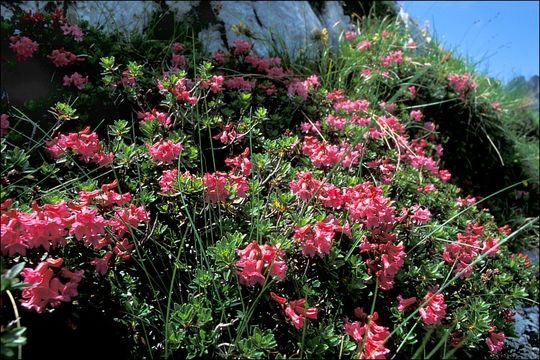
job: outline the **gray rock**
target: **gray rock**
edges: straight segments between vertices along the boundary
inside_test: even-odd
[[[219,21],[223,22],[225,29],[225,33],[228,47],[232,46],[233,42],[237,40],[243,40],[250,41],[253,45],[254,52],[261,56],[268,56],[268,48],[267,43],[268,35],[257,20],[252,1],[212,1],[211,3],[214,11]]]
[[[352,25],[349,17],[344,14],[343,8],[338,1],[326,1],[322,14],[321,19],[322,24],[329,32],[329,38],[331,47],[336,47],[338,43],[340,35],[348,30],[352,29]]]
[[[70,5],[67,13],[71,20],[86,20],[93,26],[100,28],[106,32],[113,32],[117,30],[128,34],[136,32],[141,33],[148,24],[153,13],[160,8],[159,3],[147,1],[128,1],[124,2],[114,1],[77,1]]]
[[[315,33],[322,31],[322,24],[307,1],[253,1],[253,6],[258,20],[266,32],[271,32],[274,45],[281,51],[286,51],[292,58],[296,58],[302,52],[311,50],[316,43],[313,41]]]
[[[198,37],[199,41],[203,44],[204,50],[207,54],[213,53],[219,50],[223,51],[227,50],[222,38],[221,33],[219,29],[220,25],[214,24],[203,30],[199,32]]]
[[[182,18],[187,14],[195,7],[199,5],[200,1],[165,1],[165,3],[169,8],[171,10],[175,12],[176,17],[181,19]]]

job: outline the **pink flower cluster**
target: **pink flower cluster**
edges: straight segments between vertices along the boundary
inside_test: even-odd
[[[50,305],[54,308],[58,307],[63,302],[69,302],[78,295],[77,288],[83,276],[83,270],[72,272],[68,268],[64,267],[55,275],[53,268],[59,268],[64,263],[62,258],[55,259],[49,258],[38,264],[35,269],[29,268],[24,268],[21,275],[26,283],[31,284],[31,286],[23,289],[21,305],[26,308],[41,313],[45,310],[46,306]],[[61,279],[68,280],[62,283]]]
[[[251,44],[248,42],[244,40],[235,40],[233,44],[232,51],[233,49],[233,55],[237,56],[242,55],[249,52],[251,49]]]
[[[269,292],[272,299],[280,304],[284,310],[285,315],[290,318],[297,330],[298,329],[302,328],[305,320],[307,318],[316,320],[318,311],[316,307],[305,308],[305,299],[301,299],[288,301],[287,299],[278,295],[273,292]]]
[[[124,87],[130,87],[135,85],[137,80],[135,76],[128,70],[124,70],[122,73],[121,78],[118,82],[118,84],[122,85]]]
[[[463,100],[465,99],[465,95],[472,90],[474,90],[477,86],[476,81],[472,80],[472,76],[468,73],[461,74],[463,75],[455,74],[450,74],[447,78],[450,84],[454,91],[458,94],[460,99]]]
[[[137,115],[138,119],[144,122],[156,120],[162,125],[168,128],[171,124],[171,120],[167,113],[158,111],[157,109],[151,109],[150,111],[144,112],[138,112]]]
[[[451,264],[456,263],[454,270],[457,274],[462,272],[461,278],[466,278],[470,276],[473,269],[470,265],[479,253],[488,253],[489,256],[495,256],[498,250],[498,240],[488,235],[484,240],[481,247],[479,239],[484,233],[484,227],[476,223],[468,223],[466,229],[466,234],[458,233],[456,242],[451,243],[446,246],[443,253],[443,258],[445,262]]]
[[[11,204],[12,200],[7,200],[2,204],[1,221],[1,227],[0,248],[3,255],[14,256],[17,254],[26,255],[27,249],[37,248],[41,247],[47,251],[52,248],[65,244],[65,238],[68,234],[67,227],[74,223],[74,219],[72,216],[72,212],[67,203],[63,201],[55,205],[49,204],[39,207],[36,202],[32,204],[33,211],[29,213],[20,211],[13,208],[5,211]]]
[[[76,25],[73,25],[65,24],[61,26],[61,30],[62,30],[64,35],[72,35],[75,41],[80,42],[83,40],[83,33],[81,29]]]
[[[230,194],[229,189],[233,189],[238,198],[245,198],[249,189],[247,177],[251,170],[251,163],[249,160],[249,148],[247,148],[239,155],[225,160],[225,163],[233,169],[228,173],[221,172],[207,173],[205,174],[202,179],[205,192],[205,201],[214,204],[225,201]]]
[[[114,205],[119,206],[123,206],[131,201],[131,194],[128,192],[121,194],[112,190],[118,188],[118,183],[116,179],[112,183],[104,184],[98,189],[91,191],[86,191],[82,190],[79,193],[80,204],[85,206],[90,205],[97,205],[101,207],[109,207]]]
[[[381,182],[384,184],[390,184],[391,182],[392,176],[397,168],[396,165],[392,164],[390,158],[381,158],[383,159],[378,159],[371,161],[366,164],[368,168],[374,169],[374,173],[380,173],[381,177]]]
[[[504,332],[495,333],[497,327],[493,326],[489,329],[489,336],[486,340],[486,344],[488,347],[490,352],[495,353],[499,352],[504,346],[505,339],[505,335]]]
[[[56,49],[52,51],[50,55],[47,56],[53,63],[56,67],[61,67],[72,64],[78,61],[84,61],[84,58],[79,57],[71,52],[64,50],[64,48],[59,48],[61,49]]]
[[[367,112],[368,109],[370,104],[367,100],[363,99],[358,99],[360,100],[345,100],[337,102],[334,105],[334,109],[337,110],[343,110],[347,112]]]
[[[431,219],[432,215],[430,211],[429,210],[424,208],[419,205],[413,205],[409,210],[412,214],[410,218],[412,222],[416,224],[421,225],[428,223]]]
[[[398,306],[397,309],[399,312],[403,312],[409,307],[415,304],[417,300],[416,297],[407,298],[405,299],[400,295],[399,294],[397,298],[398,302]]]
[[[191,105],[195,105],[199,98],[190,95],[191,82],[186,79],[180,79],[171,87],[170,91],[176,98],[179,102],[184,103],[188,103]]]
[[[223,84],[226,88],[230,89],[234,89],[246,91],[250,91],[254,88],[256,83],[254,80],[252,81],[247,80],[240,76],[236,76],[231,78],[224,81]]]
[[[219,75],[213,75],[210,80],[205,80],[201,81],[201,88],[204,89],[210,89],[211,93],[216,93],[221,92],[223,83],[224,83],[224,77]]]
[[[390,350],[384,346],[386,339],[390,334],[389,329],[383,326],[377,325],[376,320],[378,320],[378,313],[374,312],[373,314],[368,316],[366,321],[363,325],[358,321],[351,322],[347,321],[344,326],[345,333],[352,337],[358,345],[358,349],[362,352],[359,355],[359,359],[385,359]]]
[[[173,54],[171,58],[171,68],[173,69],[177,69],[180,67],[181,67],[185,66],[187,61],[184,55],[177,54]]]
[[[329,254],[336,232],[341,232],[350,237],[351,235],[349,225],[347,222],[342,226],[336,223],[336,219],[332,216],[328,216],[324,221],[320,221],[315,224],[315,226],[308,224],[302,227],[295,226],[293,238],[298,242],[299,242],[302,248],[302,254],[311,257],[317,255],[322,258],[326,255]]]
[[[112,190],[117,187],[116,181],[102,185],[101,189],[90,191],[80,191],[78,204],[62,201],[57,204],[46,204],[41,207],[34,202],[30,213],[22,212],[14,208],[7,210],[12,202],[8,200],[1,204],[1,235],[0,248],[3,255],[13,256],[17,254],[26,255],[27,249],[42,248],[47,251],[51,248],[65,245],[67,236],[71,235],[76,239],[83,242],[87,246],[98,250],[114,243],[113,252],[125,260],[129,258],[129,249],[133,247],[126,239],[116,242],[111,238],[111,233],[105,230],[109,225],[118,240],[129,232],[129,227],[135,228],[141,223],[149,222],[148,214],[142,206],[137,207],[132,204],[123,208],[131,199],[131,193],[118,194]],[[89,206],[95,206],[102,211],[111,211],[111,217],[107,219],[100,215],[97,209]],[[97,267],[103,270],[104,264],[94,260]]]
[[[423,119],[423,115],[421,111],[419,110],[412,110],[409,115],[410,118],[415,121],[421,121]]]
[[[60,134],[51,140],[46,142],[46,148],[53,158],[57,159],[68,150],[72,150],[74,154],[79,155],[82,160],[87,163],[95,163],[99,165],[104,166],[111,164],[114,158],[114,153],[104,153],[102,143],[99,141],[98,136],[95,132],[90,132],[90,127],[86,127],[85,129],[77,133]]]
[[[306,136],[304,139],[302,146],[302,153],[309,156],[314,166],[320,168],[325,168],[340,164],[344,168],[349,168],[358,164],[359,158],[363,151],[362,145],[358,144],[352,147],[346,142],[344,140],[339,146],[330,144],[324,141],[320,141],[316,137]]]
[[[444,295],[440,294],[434,295],[432,291],[428,291],[428,292],[423,299],[426,304],[420,308],[419,312],[422,319],[425,325],[434,325],[439,323],[445,317],[446,313],[446,308],[447,306],[444,302]]]
[[[234,124],[230,122],[223,126],[223,130],[218,134],[214,136],[213,135],[213,139],[219,140],[224,144],[228,144],[233,142],[237,140],[241,140],[244,136],[243,134],[238,134],[234,128]]]
[[[280,250],[278,246],[270,245],[260,245],[255,241],[253,241],[242,250],[236,250],[236,252],[241,258],[235,265],[243,270],[237,272],[240,283],[245,286],[254,286],[255,284],[264,285],[266,279],[265,275],[276,277],[282,280],[284,279],[288,267],[283,259],[284,253]]]
[[[356,48],[359,50],[364,50],[368,49],[372,47],[372,45],[371,41],[367,40],[363,40],[357,44]]]
[[[408,141],[404,138],[402,138],[402,144],[397,144],[407,153],[401,156],[410,163],[414,168],[421,169],[427,169],[435,176],[436,176],[444,182],[450,181],[451,176],[450,171],[443,169],[439,169],[437,161],[431,157],[427,155],[426,150],[428,143],[425,139],[413,139],[409,145]],[[437,156],[442,153],[442,146],[433,146],[431,150],[435,150]]]
[[[289,97],[300,96],[303,100],[307,100],[308,96],[310,90],[319,86],[319,78],[315,75],[311,75],[304,81],[294,80],[289,83],[287,87],[287,92]]]
[[[83,89],[88,80],[88,76],[84,77],[80,74],[78,72],[74,72],[73,74],[69,76],[65,75],[63,78],[63,86],[64,86],[68,87],[72,85],[81,90]]]
[[[33,41],[29,38],[25,36],[19,37],[21,36],[9,36],[10,43],[9,47],[15,54],[17,60],[22,61],[32,57],[34,53],[38,50],[39,44],[35,41]]]
[[[261,58],[256,55],[252,54],[245,57],[244,62],[249,64],[260,73],[266,73],[269,77],[276,78],[282,77],[285,74],[283,68],[279,65],[281,65],[281,58],[277,57],[269,58]]]
[[[459,197],[456,199],[456,203],[461,207],[467,207],[475,204],[477,200],[476,198],[469,194],[465,198]]]
[[[382,58],[381,61],[382,66],[387,67],[393,64],[400,65],[403,61],[403,55],[401,50],[396,50],[398,51],[393,51],[388,55]]]
[[[182,143],[175,143],[170,140],[161,140],[156,143],[152,145],[146,145],[151,159],[155,162],[161,162],[165,164],[172,163],[179,155],[183,148]]]
[[[159,182],[161,189],[162,193],[168,193],[172,191],[173,190],[173,186],[175,182],[178,177],[178,171],[177,169],[174,169],[170,170],[164,170],[161,180]]]

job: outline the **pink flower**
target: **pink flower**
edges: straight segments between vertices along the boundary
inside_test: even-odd
[[[235,40],[233,44],[233,55],[237,56],[249,52],[251,49],[251,44],[248,42],[244,40]]]
[[[117,242],[113,249],[113,253],[119,257],[123,260],[129,260],[131,256],[130,254],[134,247],[134,245],[129,243],[128,239],[124,239],[121,241]]]
[[[227,88],[232,89],[236,89],[246,91],[251,91],[255,86],[255,81],[251,81],[247,80],[240,76],[236,76],[231,78],[224,81],[223,80],[223,85]]]
[[[101,215],[97,215],[97,211],[88,207],[83,207],[75,216],[75,220],[69,231],[70,234],[75,236],[77,240],[84,240],[86,246],[100,247],[100,240],[106,235],[105,227],[108,223]]]
[[[495,257],[498,250],[499,249],[498,244],[498,239],[494,238],[490,236],[487,236],[483,243],[482,251],[482,254],[487,253],[488,253],[488,256],[493,257]]]
[[[171,51],[175,54],[179,53],[183,51],[185,47],[182,43],[176,42],[171,45]]]
[[[476,82],[474,81],[469,73],[466,73],[461,75],[457,74],[450,74],[447,78],[450,84],[454,91],[458,94],[460,99],[463,100],[465,99],[465,95],[472,90],[474,90],[477,86]]]
[[[216,93],[221,92],[223,83],[224,83],[224,78],[223,76],[219,76],[213,75],[211,79],[209,80],[205,80],[201,82],[201,88],[206,89],[210,89],[212,93]]]
[[[446,314],[446,308],[447,306],[444,302],[444,294],[439,294],[435,295],[429,290],[423,299],[423,300],[428,302],[420,308],[419,312],[424,324],[429,325],[434,325],[439,323],[443,319]]]
[[[61,27],[62,30],[64,35],[69,35],[70,33],[73,37],[75,41],[80,42],[83,40],[83,33],[81,29],[76,25],[63,24]]]
[[[479,243],[478,241],[479,235],[457,233],[457,241],[449,244],[445,248],[443,252],[443,259],[446,263],[451,264],[455,263],[454,272],[460,274],[460,278],[466,278],[470,276],[473,270],[472,266],[470,265],[476,257],[480,249]]]
[[[235,157],[225,159],[225,164],[232,167],[233,172],[247,177],[250,173],[252,165],[249,159],[249,148],[246,148],[241,154]]]
[[[128,70],[124,70],[122,73],[122,74],[121,78],[119,82],[122,86],[126,87],[130,87],[135,85],[137,80],[135,76],[133,76],[131,72]]]
[[[320,185],[320,181],[313,179],[313,176],[311,172],[298,172],[297,175],[298,180],[289,182],[289,186],[294,194],[301,200],[306,201],[310,200],[313,196],[315,192],[319,189]]]
[[[91,261],[91,265],[94,265],[96,273],[103,275],[108,271],[108,268],[110,260],[113,255],[113,253],[109,251],[107,251],[105,255],[101,258],[95,258],[95,259]]]
[[[408,87],[408,91],[409,91],[410,98],[414,100],[416,96],[416,87],[413,85],[412,85]]]
[[[225,59],[225,55],[222,51],[218,51],[212,55],[212,58],[218,65],[222,65],[224,63]]]
[[[7,135],[10,124],[9,119],[9,115],[7,114],[1,114],[0,117],[0,136],[4,136]]]
[[[182,55],[177,54],[173,54],[171,58],[171,66],[174,68],[182,67],[185,66],[186,62],[187,62],[185,57]]]
[[[356,33],[353,31],[346,31],[345,33],[345,37],[347,41],[351,42],[355,40],[356,36]]]
[[[72,85],[76,87],[80,90],[82,90],[87,82],[88,80],[88,76],[84,77],[78,73],[76,72],[69,76],[65,75],[63,78],[63,86],[64,86],[68,87]]]
[[[59,48],[61,49],[56,49],[52,51],[50,55],[47,56],[53,63],[56,67],[61,67],[74,63],[78,61],[84,61],[84,58],[81,58],[74,54],[68,51],[65,51],[64,48]]]
[[[152,111],[146,112],[138,112],[137,115],[138,119],[142,121],[149,121],[156,120],[162,125],[166,127],[170,126],[171,124],[171,120],[168,114],[163,112],[161,112],[155,109],[150,110]]]
[[[423,115],[421,111],[419,110],[412,110],[409,115],[411,119],[417,121],[421,121],[423,117]]]
[[[172,191],[175,182],[178,177],[178,171],[177,169],[173,169],[171,170],[166,170],[163,172],[161,180],[159,182],[161,189],[162,193],[168,193]]]
[[[62,261],[43,261],[37,265],[36,269],[26,268],[21,272],[25,282],[31,284],[31,287],[24,288],[22,291],[22,298],[21,305],[26,308],[41,313],[45,310],[46,306],[50,305],[54,308],[58,307],[63,302],[69,302],[78,295],[77,288],[83,276],[83,271],[72,272],[65,268],[61,269],[56,276],[51,268],[61,266]],[[62,282],[61,279],[67,279],[67,282]]]
[[[319,87],[319,78],[315,75],[311,75],[304,81],[294,80],[289,83],[287,87],[287,92],[289,97],[298,96],[305,100],[308,98],[309,91],[313,88]]]
[[[412,207],[411,207],[410,211],[412,212],[411,220],[415,223],[419,225],[426,224],[430,220],[432,215],[429,210],[424,208],[420,207],[420,205],[416,205]]]
[[[105,153],[103,150],[103,145],[99,140],[98,135],[94,132],[90,132],[90,127],[86,127],[85,129],[77,133],[60,134],[51,140],[46,142],[46,149],[54,159],[58,158],[71,148],[74,154],[80,155],[82,160],[88,163],[92,162],[104,166],[109,165],[114,160],[114,153]]]
[[[242,268],[242,271],[237,271],[240,283],[246,286],[253,286],[257,283],[262,286],[266,279],[264,274],[267,270],[269,276],[273,276],[283,280],[287,269],[287,265],[283,259],[284,254],[276,245],[260,245],[255,241],[253,241],[242,250],[238,249],[235,252],[240,256],[240,260],[236,264],[237,267]]]
[[[416,297],[406,298],[408,299],[403,299],[401,295],[400,294],[397,298],[399,304],[397,308],[399,312],[404,312],[406,308],[415,304],[417,300]]]
[[[362,70],[360,74],[361,74],[362,77],[367,78],[371,75],[371,70],[368,68],[366,68]]]
[[[493,326],[489,331],[490,334],[488,338],[486,338],[486,344],[488,347],[490,352],[495,353],[499,352],[504,346],[505,336],[504,332],[495,333],[496,328]]]
[[[347,223],[343,226],[336,225],[334,216],[329,216],[323,221],[319,221],[313,226],[308,224],[302,227],[295,226],[293,237],[295,241],[299,242],[302,248],[302,254],[311,257],[317,255],[322,258],[326,255],[329,254],[336,232],[342,232],[350,234],[349,227]]]
[[[32,57],[34,53],[38,50],[39,44],[36,42],[25,36],[21,37],[17,36],[9,36],[10,43],[9,47],[12,49],[16,56],[17,60],[22,61]]]
[[[389,328],[377,325],[376,321],[378,317],[377,311],[372,314],[368,316],[367,322],[363,325],[357,321],[351,323],[347,321],[344,326],[344,330],[348,335],[352,337],[359,346],[363,344],[362,352],[359,356],[360,359],[385,359],[390,350],[385,347],[386,338],[390,335]]]
[[[202,179],[205,190],[205,201],[206,201],[212,204],[215,204],[219,202],[223,202],[229,195],[229,191],[226,189],[227,181],[227,174],[220,172],[216,172],[212,174],[208,173],[204,174]]]
[[[234,124],[233,124],[229,122],[223,127],[223,131],[213,137],[213,139],[219,140],[224,144],[232,143],[233,142],[237,140],[241,140],[244,136],[243,134],[238,134],[234,128]]]
[[[357,45],[357,49],[359,50],[363,50],[368,49],[372,46],[372,43],[368,40],[363,40]]]
[[[179,102],[184,103],[188,103],[191,105],[195,105],[199,99],[195,96],[191,96],[190,91],[191,85],[192,83],[186,79],[180,79],[173,85],[170,91],[176,98]]]
[[[292,321],[297,330],[298,329],[302,328],[304,323],[305,318],[317,319],[317,315],[318,311],[317,308],[313,307],[306,309],[304,305],[305,305],[305,299],[301,299],[289,301],[285,298],[271,292],[270,294],[271,298],[280,304],[285,313]]]
[[[182,143],[175,143],[170,140],[160,140],[160,141],[150,146],[146,145],[148,149],[150,156],[154,162],[161,162],[167,164],[172,162],[177,159],[179,155],[183,148]]]

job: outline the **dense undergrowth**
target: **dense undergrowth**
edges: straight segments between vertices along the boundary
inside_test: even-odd
[[[522,117],[508,123],[518,109],[502,88],[434,44],[415,44],[403,28],[388,20],[364,19],[359,32],[347,32],[333,53],[326,46],[324,31],[320,39],[323,50],[315,59],[289,60],[285,55],[262,59],[252,53],[249,41],[237,41],[232,49],[205,57],[191,32],[177,24],[166,33],[154,23],[143,35],[126,38],[121,34],[105,35],[85,26],[70,25],[60,11],[47,14],[24,14],[2,22],[3,65],[14,68],[31,59],[44,62],[53,73],[51,95],[45,99],[16,105],[2,102],[2,245],[2,354],[16,357],[27,337],[22,356],[32,358],[61,335],[65,340],[57,357],[102,355],[106,347],[111,357],[154,358],[218,357],[231,358],[447,358],[500,351],[513,331],[512,309],[517,303],[538,301],[534,266],[516,250],[532,238],[523,235],[535,228],[537,209],[533,196],[539,180],[527,175],[531,165],[520,147],[537,142],[537,136],[520,134],[530,121]],[[13,322],[12,310],[21,314],[20,322]]]

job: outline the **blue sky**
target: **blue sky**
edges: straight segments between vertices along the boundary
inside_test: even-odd
[[[478,69],[506,82],[519,74],[528,77],[539,74],[539,1],[403,1],[398,1],[417,23],[422,26],[428,23],[430,32],[449,49],[454,49],[462,55],[467,56],[475,62],[480,61]]]

